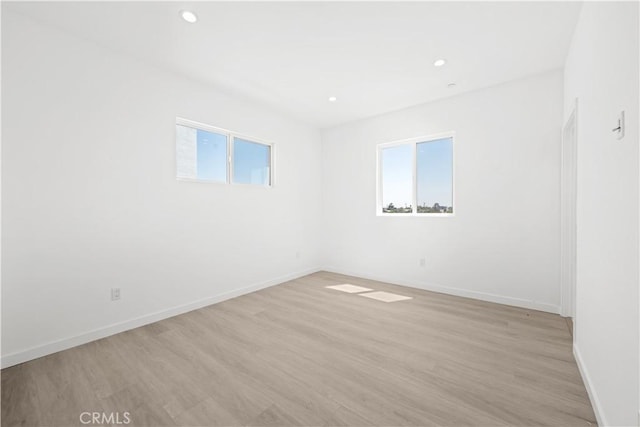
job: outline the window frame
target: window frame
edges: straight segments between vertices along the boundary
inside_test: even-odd
[[[214,133],[226,136],[227,140],[226,179],[224,182],[220,181],[212,181],[195,178],[178,177],[177,158],[175,160],[175,176],[177,181],[193,182],[206,184],[223,185],[231,185],[243,187],[266,188],[271,188],[275,186],[275,143],[270,142],[263,139],[239,133],[181,117],[176,117],[174,126],[179,125],[189,127],[195,129]],[[249,142],[269,147],[269,157],[270,161],[269,168],[269,184],[264,184],[238,183],[233,181],[234,142],[236,138]],[[174,132],[174,146],[175,148],[177,134],[176,136]]]
[[[455,145],[455,132],[450,131],[440,133],[410,138],[377,144],[376,149],[376,216],[391,217],[435,217],[439,218],[448,217],[455,217],[457,211],[456,194]],[[448,138],[451,138],[452,150],[452,201],[453,213],[418,213],[417,198],[417,144],[422,143],[426,143]],[[411,144],[413,157],[412,168],[412,213],[389,213],[383,212],[383,189],[382,180],[383,176],[382,161],[382,149],[393,147]]]

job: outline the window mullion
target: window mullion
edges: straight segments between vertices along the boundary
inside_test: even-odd
[[[233,157],[234,139],[234,135],[230,133],[229,135],[228,133],[228,158],[227,160],[228,164],[227,168],[228,174],[227,181],[230,185],[232,183],[233,175]]]
[[[412,187],[413,185],[412,192],[412,214],[417,214],[417,144],[415,141],[412,148],[413,154],[413,172]]]

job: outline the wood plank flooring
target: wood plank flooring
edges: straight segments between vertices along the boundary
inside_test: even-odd
[[[1,410],[2,426],[79,426],[81,412],[117,413],[121,422],[126,411],[133,426],[595,426],[595,417],[572,354],[571,337],[565,320],[559,316],[329,273],[321,272],[3,370]],[[414,297],[410,300],[388,303],[324,288],[345,283]]]

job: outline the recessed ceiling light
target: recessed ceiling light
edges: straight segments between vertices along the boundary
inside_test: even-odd
[[[188,10],[184,10],[180,12],[181,17],[187,22],[190,23],[196,23],[198,19],[197,15],[193,12]]]
[[[434,63],[433,65],[436,67],[441,67],[446,64],[446,60],[444,59],[437,59]]]
[[[455,88],[456,87],[456,83],[450,83],[446,86],[451,89],[451,88]]]
[[[327,99],[331,102],[335,102],[337,101],[337,97],[333,96],[332,96]]]

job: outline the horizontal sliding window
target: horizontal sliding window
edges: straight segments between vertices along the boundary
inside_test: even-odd
[[[396,143],[382,144],[378,146],[378,202],[377,213],[385,215],[408,215],[453,214],[453,136],[437,138],[418,138]]]
[[[260,142],[217,128],[183,119],[176,119],[176,175],[178,179],[208,182],[250,184],[265,186],[271,186],[273,170],[273,148],[272,144]]]

